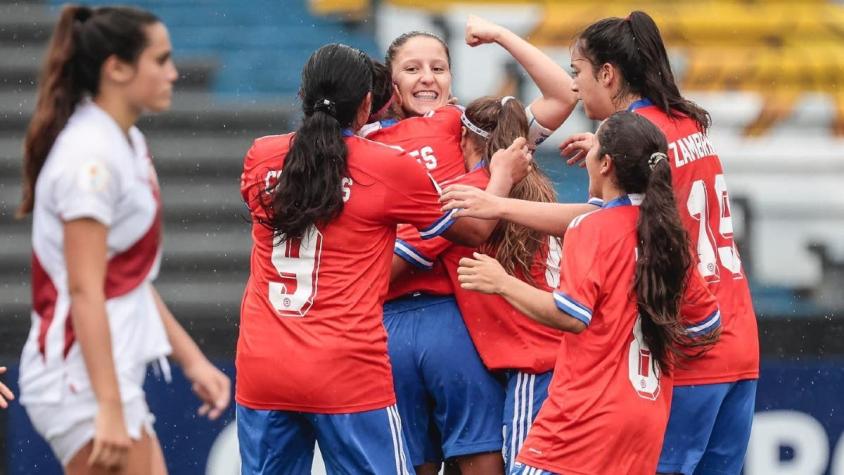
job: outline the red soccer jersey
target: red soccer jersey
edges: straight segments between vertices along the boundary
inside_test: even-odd
[[[676,371],[675,385],[712,384],[759,378],[759,348],[757,324],[748,284],[734,240],[730,201],[720,160],[708,138],[690,118],[672,118],[645,100],[630,107],[658,126],[666,136],[674,191],[682,221],[697,251],[697,259],[699,271],[718,300],[723,320],[721,337],[717,345],[704,356],[689,363],[687,367]]]
[[[454,292],[457,303],[474,344],[486,367],[492,370],[511,369],[532,373],[541,373],[553,370],[562,336],[562,332],[537,323],[517,310],[501,297],[462,289],[457,278],[457,269],[461,258],[471,256],[474,249],[453,244],[441,238],[424,241],[412,226],[400,226],[398,235],[402,246],[396,245],[396,254],[421,268],[425,263],[443,265]],[[534,285],[546,291],[554,290],[559,282],[560,249],[558,240],[550,238],[549,246],[537,253],[530,272]],[[483,188],[488,184],[489,178],[487,169],[478,168],[458,178],[453,182]]]
[[[311,228],[302,240],[275,242],[272,231],[260,223],[266,215],[261,204],[265,191],[275,186],[293,135],[258,138],[246,155],[240,190],[253,218],[251,268],[241,307],[241,321],[236,360],[237,372],[236,401],[249,408],[328,413],[350,413],[382,408],[395,403],[381,304],[385,298],[397,223],[410,223],[420,228],[426,237],[442,233],[451,223],[450,216],[443,216],[432,179],[412,157],[387,146],[358,137],[347,137],[349,177],[342,179],[345,207],[338,217],[325,225]]]
[[[419,160],[439,183],[464,174],[466,170],[460,145],[462,124],[461,117],[463,109],[458,106],[451,105],[442,107],[423,116],[404,119],[394,125],[373,131],[365,135],[369,139],[393,146],[398,146]]]
[[[567,230],[564,240],[560,287],[553,295],[559,309],[585,323],[588,327],[580,334],[567,333],[561,345],[547,399],[544,403],[517,459],[530,466],[568,475],[655,474],[670,409],[672,380],[658,369],[642,337],[635,296],[632,292],[636,258],[638,206],[632,206],[642,197],[632,195],[608,203],[600,210],[576,218]],[[704,334],[718,329],[719,317],[717,303],[700,278],[694,274],[689,280],[681,311],[690,334]]]
[[[408,118],[387,127],[374,126],[366,127],[361,131],[367,138],[393,146],[398,146],[422,163],[439,184],[466,173],[465,165],[460,144],[462,107],[450,105],[442,107],[423,116]],[[434,295],[450,295],[452,291],[450,282],[441,266],[435,266],[431,272],[408,272],[391,283],[387,300],[391,300],[415,292],[422,292]],[[417,262],[407,259],[415,266],[430,271],[433,262]],[[401,254],[403,244],[400,239],[396,243],[396,253]],[[448,245],[446,240],[438,238],[431,241],[441,241],[438,245]]]

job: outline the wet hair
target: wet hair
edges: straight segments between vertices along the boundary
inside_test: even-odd
[[[394,91],[391,74],[389,68],[384,64],[379,61],[371,60],[373,69],[372,102],[371,113],[369,123],[382,119],[386,112],[392,100]]]
[[[99,92],[101,69],[105,61],[113,55],[125,62],[134,63],[148,44],[146,27],[161,21],[154,15],[144,10],[127,7],[108,7],[90,8],[85,6],[69,5],[62,8],[47,51],[45,61],[40,74],[36,107],[27,129],[24,147],[23,170],[23,198],[17,214],[22,217],[33,210],[35,186],[38,176],[57,137],[66,124],[81,99],[86,95],[96,96]]]
[[[637,226],[638,257],[636,263],[634,286],[643,336],[661,370],[667,374],[676,363],[692,355],[687,349],[691,347],[706,348],[718,338],[718,332],[693,340],[687,336],[680,314],[681,304],[693,262],[689,239],[680,219],[672,186],[671,169],[667,157],[667,144],[664,134],[649,120],[634,112],[622,111],[611,115],[598,129],[599,157],[611,156],[615,170],[614,179],[619,188],[626,193],[643,193]]]
[[[484,165],[488,166],[492,156],[497,150],[508,148],[517,137],[528,137],[529,129],[528,122],[523,104],[514,98],[509,98],[505,101],[498,97],[487,96],[474,100],[465,110],[466,118],[473,124],[489,134],[487,139],[467,128],[467,138],[476,150],[480,151]],[[531,269],[537,252],[547,252],[548,236],[530,228],[502,220],[496,227],[487,242],[481,247],[481,251],[495,256],[509,274],[519,275],[523,279],[534,285]],[[547,176],[535,166],[525,178],[513,187],[509,196],[518,199],[542,202],[556,202],[556,194],[553,186]]]
[[[626,18],[607,18],[592,24],[578,35],[575,46],[592,65],[596,75],[602,64],[610,63],[620,70],[623,79],[619,97],[628,94],[635,94],[647,99],[666,113],[674,117],[688,116],[696,122],[700,131],[705,132],[711,124],[711,118],[708,112],[693,102],[682,97],[671,69],[667,53],[658,28],[654,21],[646,12],[634,11]]]
[[[277,184],[262,201],[268,217],[265,224],[271,227],[277,237],[285,239],[301,239],[310,226],[324,224],[337,217],[344,208],[342,180],[348,176],[347,149],[343,131],[353,125],[359,108],[372,86],[372,65],[368,56],[359,50],[342,44],[330,44],[322,47],[312,54],[302,72],[300,95],[304,117],[292,140]]]
[[[446,55],[449,68],[451,67],[450,51],[446,42],[440,37],[433,33],[421,31],[411,31],[403,34],[394,39],[388,48],[385,57],[385,65],[392,74],[393,68],[393,62],[401,47],[405,45],[410,39],[418,37],[427,37],[437,40],[442,46]]]

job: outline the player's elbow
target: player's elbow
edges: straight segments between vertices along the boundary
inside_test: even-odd
[[[560,310],[556,310],[552,320],[556,322],[557,329],[570,333],[579,334],[587,328],[587,324],[580,320]]]
[[[449,240],[460,245],[468,247],[478,247],[487,241],[491,233],[491,229],[488,228],[483,221],[470,218],[461,218],[443,235]]]

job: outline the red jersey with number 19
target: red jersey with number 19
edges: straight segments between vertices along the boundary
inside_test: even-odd
[[[747,280],[737,248],[733,239],[733,228],[730,202],[721,162],[706,134],[702,133],[692,119],[687,117],[673,118],[646,101],[641,101],[630,108],[656,124],[667,138],[669,160],[672,170],[672,183],[681,219],[697,251],[698,269],[719,302],[723,320],[721,337],[716,346],[700,358],[689,362],[687,366],[676,371],[675,385],[717,384],[759,377],[759,348],[757,324]]]
[[[354,136],[346,138],[349,176],[342,180],[345,205],[341,215],[324,226],[311,227],[302,239],[283,241],[274,238],[273,231],[263,224],[266,216],[262,203],[280,176],[293,134],[258,138],[246,155],[240,190],[253,218],[251,268],[241,307],[241,321],[236,360],[237,371],[236,402],[250,408],[326,413],[361,412],[385,407],[395,403],[381,304],[385,298],[397,223],[411,223],[427,238],[443,233],[451,225],[451,215],[442,215],[437,192],[430,176],[411,156],[384,145]]]
[[[636,259],[638,207],[642,195],[630,195],[609,202],[600,210],[583,215],[573,220],[564,236],[560,287],[552,294],[558,309],[588,325],[580,334],[566,333],[557,358],[548,398],[542,407],[516,460],[531,466],[554,472],[575,475],[634,474],[651,475],[655,473],[670,410],[672,390],[672,378],[661,372],[643,338],[635,297],[632,293]],[[699,276],[693,273],[689,278],[681,310],[687,332],[693,337],[717,330],[720,320],[717,303]]]

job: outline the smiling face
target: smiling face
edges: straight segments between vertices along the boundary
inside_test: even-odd
[[[445,49],[438,39],[426,36],[416,36],[407,40],[398,50],[392,62],[392,78],[397,89],[399,101],[404,114],[409,117],[423,115],[430,111],[446,105],[451,95],[451,85],[452,79],[447,54]]]

